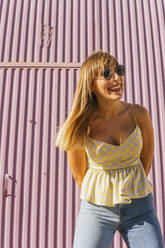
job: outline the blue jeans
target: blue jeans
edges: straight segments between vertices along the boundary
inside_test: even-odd
[[[129,204],[118,204],[114,207],[104,206],[100,206],[81,199],[80,205],[80,209],[77,221],[76,226],[74,237],[73,248],[109,248],[112,243],[116,230],[121,234],[128,248],[164,248],[163,236],[161,230],[159,221],[155,211],[154,201],[152,192],[146,197],[142,198],[132,199],[132,202]]]

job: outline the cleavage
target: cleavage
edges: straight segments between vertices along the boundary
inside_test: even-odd
[[[96,119],[91,120],[89,128],[89,132],[88,134],[89,136],[97,141],[109,144],[110,145],[119,146],[125,142],[133,133],[135,130],[137,126],[137,124],[134,119],[131,111],[125,111],[125,114],[120,117],[115,121],[108,121]],[[109,136],[108,134],[109,132]]]
[[[95,141],[104,143],[114,146],[120,146],[126,142],[133,134],[136,130],[137,126],[125,137],[126,136],[122,136],[125,138],[123,139],[121,134],[120,138],[120,142],[116,141],[118,139],[113,139],[113,142],[109,142],[109,140],[107,141],[103,141],[103,139],[101,138],[93,138],[90,136],[89,135],[90,138],[95,140]]]
[[[125,135],[123,134],[115,136],[111,136],[111,137],[107,139],[104,136],[104,138],[101,136],[97,135],[97,137],[95,134],[95,138],[92,134],[92,137],[90,134],[89,137],[99,142],[101,142],[106,143],[110,145],[119,146],[123,144],[127,139],[128,141],[128,138],[132,135],[136,128],[136,125],[131,131],[130,130],[128,134],[127,132],[127,136],[125,133]],[[112,131],[112,133],[116,132],[118,131]]]

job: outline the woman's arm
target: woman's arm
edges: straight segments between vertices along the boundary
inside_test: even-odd
[[[135,103],[137,112],[138,119],[137,117],[139,126],[141,129],[143,144],[142,150],[140,156],[146,175],[147,176],[148,176],[152,163],[153,158],[154,154],[154,131],[152,123],[149,112],[148,111],[145,107],[141,105],[136,104]]]
[[[68,160],[72,174],[74,179],[77,183],[80,188],[81,188],[81,185],[87,170],[87,158],[86,154],[85,149],[76,149],[78,150],[68,151],[67,150],[67,154]]]

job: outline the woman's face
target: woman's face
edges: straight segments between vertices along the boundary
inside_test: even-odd
[[[92,87],[92,91],[94,92],[97,97],[101,97],[101,96],[105,98],[117,100],[116,99],[122,98],[122,95],[124,91],[124,75],[122,76],[118,75],[117,72],[113,72],[111,78],[108,80],[107,81],[104,77],[103,71],[99,71],[98,76],[94,79]],[[118,91],[113,89],[111,89],[115,87],[120,87],[120,89]],[[109,68],[111,69],[109,70],[114,71],[116,66],[112,67]]]

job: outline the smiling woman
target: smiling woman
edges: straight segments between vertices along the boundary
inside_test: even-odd
[[[125,66],[119,64],[117,60],[107,52],[100,50],[94,52],[84,61],[80,70],[80,77],[74,98],[73,105],[71,112],[63,126],[59,129],[55,145],[67,151],[69,165],[74,179],[82,190],[80,196],[81,202],[80,213],[78,219],[75,232],[73,248],[99,247],[104,248],[108,248],[112,242],[115,233],[118,229],[129,247],[141,247],[149,248],[151,243],[154,248],[164,248],[162,235],[159,222],[156,216],[152,192],[154,187],[147,177],[152,163],[154,147],[154,137],[152,124],[150,116],[146,108],[138,104],[132,104],[121,101],[122,94],[124,90],[124,82]]]

